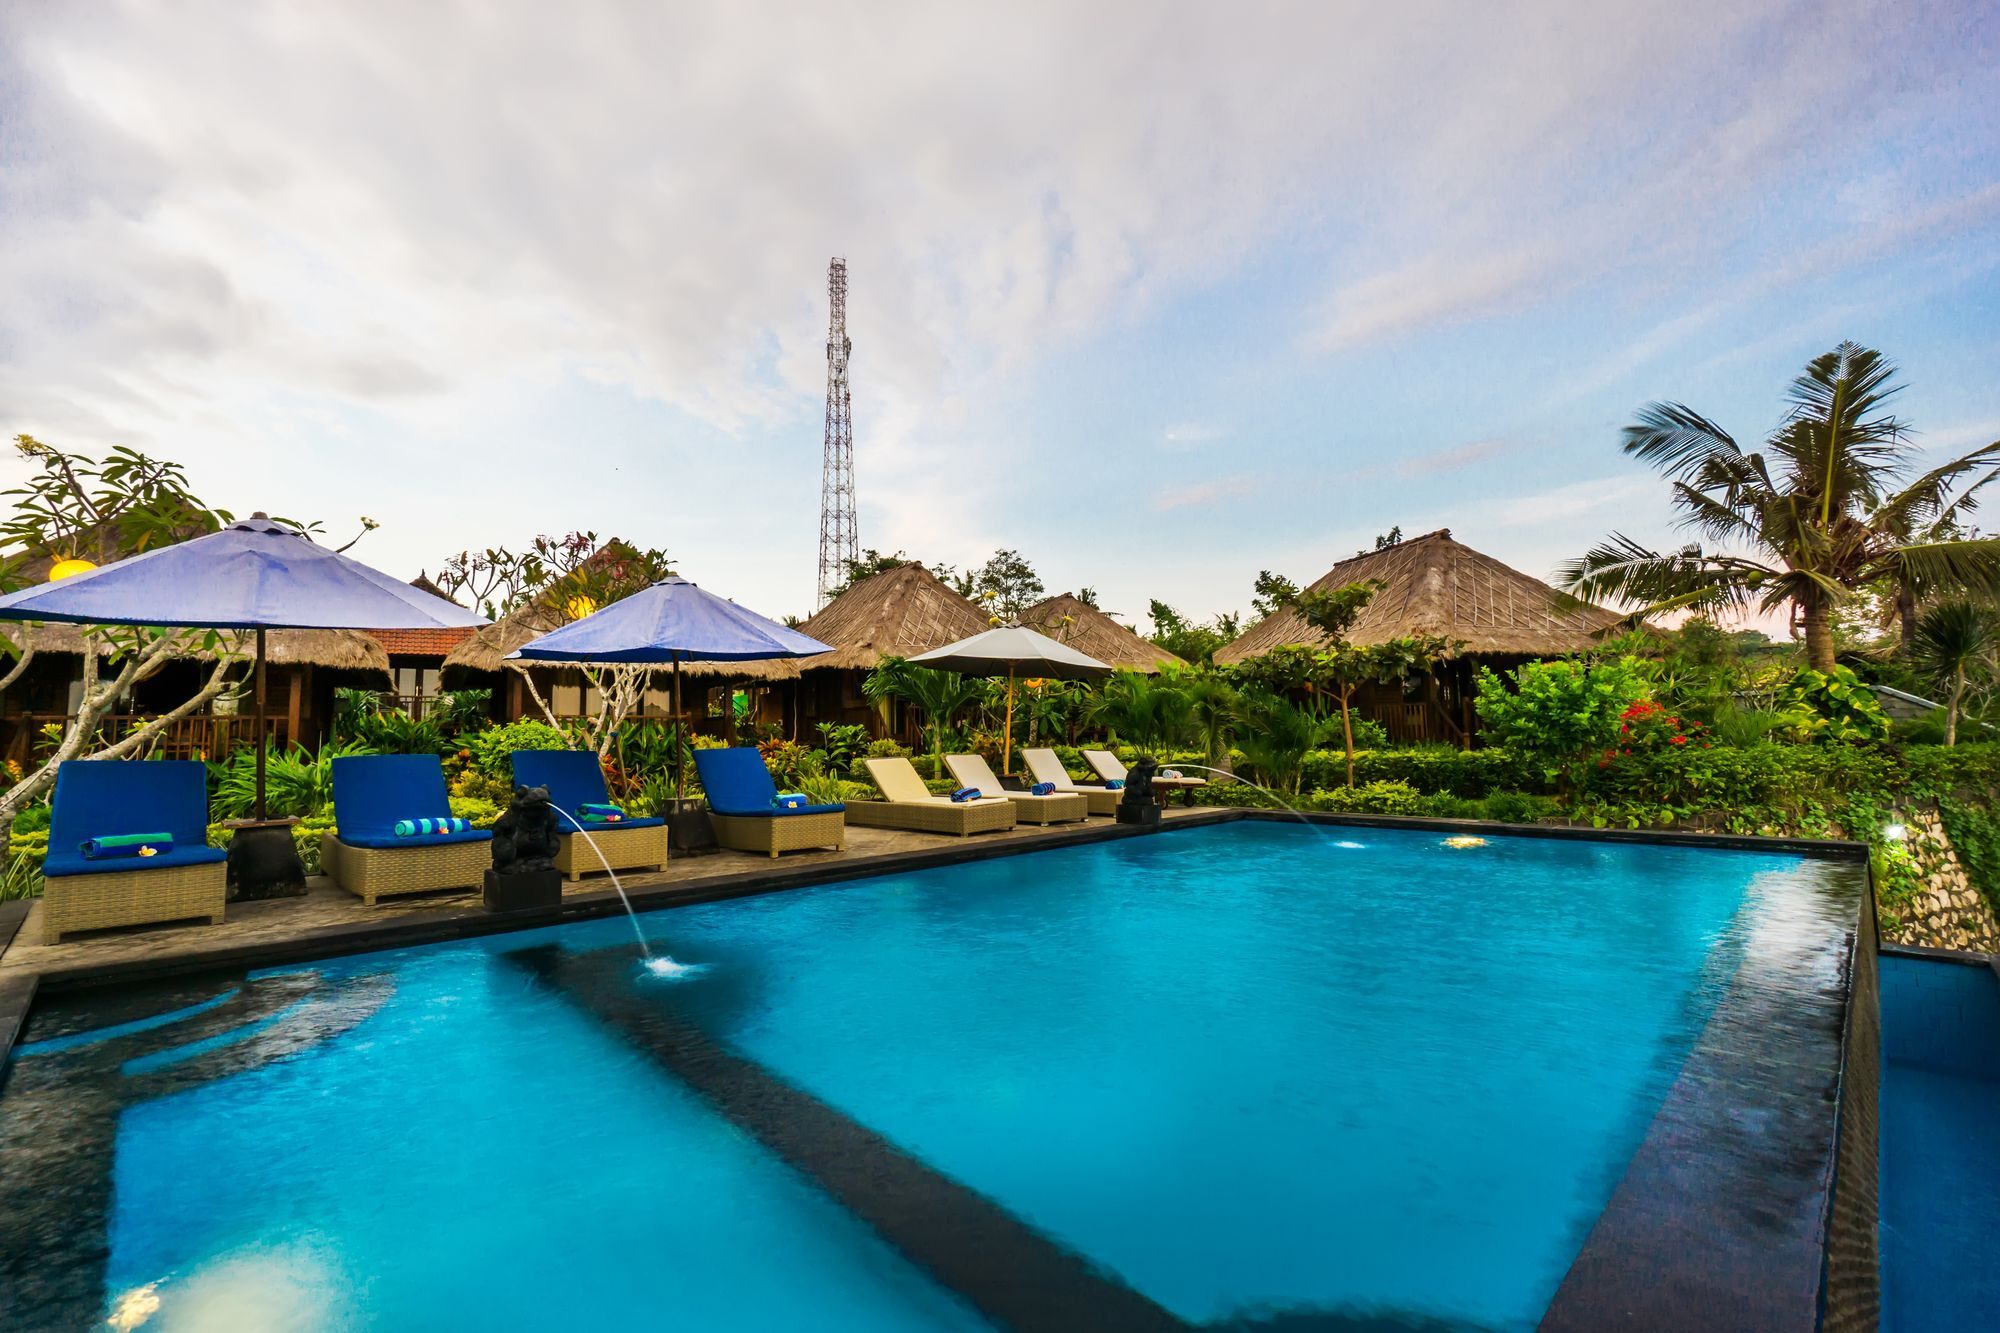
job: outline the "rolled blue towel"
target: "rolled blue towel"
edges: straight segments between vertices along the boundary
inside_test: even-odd
[[[1125,787],[1125,783],[1124,779],[1106,779],[1103,784],[1107,790],[1121,790]]]
[[[115,835],[86,839],[79,844],[79,853],[87,860],[152,857],[173,850],[173,837],[166,833],[141,834]]]
[[[405,837],[424,836],[465,832],[470,829],[470,821],[457,817],[409,819],[397,821],[392,828],[396,836]]]
[[[1031,786],[1030,793],[1037,796],[1044,796],[1053,794],[1056,790],[1053,782],[1037,782]]]
[[[778,808],[785,809],[795,809],[802,808],[809,804],[809,798],[804,793],[780,793],[773,798],[773,805]]]
[[[615,805],[592,803],[584,803],[579,806],[577,813],[580,822],[588,823],[592,822],[609,823],[622,821],[626,815],[622,808]]]
[[[955,803],[965,803],[979,799],[981,793],[979,788],[966,787],[957,789],[949,794],[949,799]]]

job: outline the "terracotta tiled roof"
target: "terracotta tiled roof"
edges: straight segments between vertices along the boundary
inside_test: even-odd
[[[462,627],[445,628],[376,630],[369,633],[392,655],[442,656],[450,652],[474,633],[474,627]]]

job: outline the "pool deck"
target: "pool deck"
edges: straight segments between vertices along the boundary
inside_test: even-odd
[[[40,899],[1,905],[0,948],[0,1002],[29,977],[44,991],[146,979],[214,968],[257,966],[601,915],[621,909],[608,876],[599,873],[565,884],[562,908],[556,913],[489,914],[475,889],[384,898],[371,908],[321,875],[310,878],[305,897],[230,903],[222,924],[188,923],[124,928],[77,934],[54,946],[42,943]],[[629,872],[619,876],[629,898],[641,910],[721,897],[1027,850],[1022,843],[1053,846],[1142,833],[1100,818],[1072,825],[1032,826],[964,838],[850,826],[845,851],[795,851],[776,858],[726,850],[673,856],[661,872]],[[1179,807],[1163,812],[1170,824],[1206,822],[1235,812]]]

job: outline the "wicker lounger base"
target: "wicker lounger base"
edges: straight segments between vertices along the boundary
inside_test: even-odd
[[[225,862],[218,862],[132,871],[53,876],[45,880],[42,909],[43,943],[58,944],[66,933],[115,927],[205,918],[210,925],[223,922],[227,894]]]
[[[491,867],[491,841],[485,840],[414,847],[364,848],[346,845],[330,832],[322,837],[321,862],[324,870],[339,887],[361,898],[364,905],[373,906],[381,897],[450,889],[475,889],[482,883],[484,871]]]
[[[1045,797],[1023,797],[1009,793],[1009,800],[1015,807],[1018,822],[1041,825],[1063,822],[1081,821],[1087,817],[1089,809],[1083,793],[1058,793]]]
[[[1115,816],[1119,804],[1122,799],[1123,791],[1098,788],[1078,788],[1070,792],[1059,794],[1070,794],[1079,795],[1085,798],[1089,816]]]
[[[725,816],[710,811],[709,818],[719,844],[728,849],[762,853],[774,858],[786,851],[822,848],[844,850],[844,821],[840,811],[790,816]]]
[[[1011,830],[1016,824],[1015,805],[1010,801],[953,803],[945,802],[903,802],[880,800],[863,800],[847,803],[847,819],[853,825],[960,836],[983,832]]]
[[[637,869],[662,870],[668,859],[668,828],[664,825],[637,828],[591,828],[588,841],[581,840],[574,830],[561,834],[554,866],[571,882],[586,874],[604,872],[608,868],[615,871]]]

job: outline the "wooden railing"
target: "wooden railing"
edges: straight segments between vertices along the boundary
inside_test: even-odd
[[[1442,743],[1461,744],[1461,730],[1430,701],[1418,700],[1371,706],[1366,714],[1383,726],[1392,741],[1399,744]]]
[[[248,715],[227,716],[199,714],[177,720],[150,739],[143,753],[173,759],[218,759],[232,751],[255,743],[255,718]],[[36,751],[42,729],[54,723],[66,730],[75,716],[51,713],[15,714],[0,720],[0,729],[4,729],[4,758],[26,763]],[[157,716],[152,714],[108,714],[99,721],[99,733],[107,743],[114,743]],[[267,717],[267,738],[273,750],[289,742],[288,719],[283,716]]]

